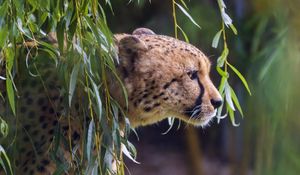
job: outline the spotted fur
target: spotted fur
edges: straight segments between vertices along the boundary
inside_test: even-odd
[[[204,125],[213,117],[215,110],[221,103],[221,97],[209,78],[210,63],[206,56],[199,50],[195,47],[189,44],[170,37],[155,34],[149,29],[141,28],[134,31],[132,35],[126,34],[116,34],[115,37],[119,55],[120,64],[116,65],[118,72],[122,79],[127,90],[129,99],[129,109],[127,115],[133,127],[151,124],[171,116],[175,117],[192,124],[197,125]],[[17,75],[18,82],[16,82],[18,89],[17,117],[13,116],[3,109],[7,109],[8,103],[6,97],[0,104],[0,115],[5,117],[11,123],[15,123],[18,130],[16,148],[18,151],[15,164],[17,174],[32,175],[38,175],[53,174],[57,167],[51,156],[53,141],[58,130],[62,132],[64,137],[72,137],[71,148],[81,143],[82,132],[81,125],[84,121],[79,121],[78,115],[80,115],[77,110],[67,111],[64,108],[61,87],[55,65],[38,65],[40,76],[36,77],[29,75],[29,71],[24,66]],[[109,85],[113,96],[125,108],[125,103],[123,99],[122,91],[112,78]],[[61,143],[57,154],[61,154],[60,158],[72,162],[69,150],[70,145]],[[0,89],[5,98],[5,84],[3,80],[0,80]],[[72,109],[78,109],[78,103],[74,103]],[[2,66],[0,73],[5,76],[5,72]],[[70,118],[62,117],[68,114]],[[74,174],[74,172],[69,172],[69,174]]]

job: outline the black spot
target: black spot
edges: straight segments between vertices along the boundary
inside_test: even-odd
[[[42,126],[43,129],[46,129],[48,125],[49,124],[45,122]]]
[[[147,93],[143,95],[142,98],[146,98],[150,95]]]
[[[37,85],[37,81],[36,80],[32,80],[30,83],[31,88],[33,88]]]
[[[161,93],[152,97],[154,99],[158,99],[156,98],[160,97],[164,95],[164,92],[161,92]]]
[[[45,112],[48,108],[49,107],[45,105],[41,107],[41,110]]]
[[[33,153],[33,151],[29,151],[26,153],[26,157],[30,157]]]
[[[122,71],[124,78],[126,78],[130,75],[129,74],[126,68],[124,67],[122,67]]]
[[[164,97],[163,100],[165,100],[165,101],[169,99],[169,97]]]
[[[28,131],[30,130],[31,126],[28,124],[27,123],[24,127],[25,130]]]
[[[48,133],[51,135],[53,135],[54,131],[54,129],[50,129]]]
[[[32,175],[34,174],[34,170],[30,170],[29,174]]]
[[[41,122],[44,122],[46,117],[43,115],[42,114],[39,118],[40,123]]]
[[[143,103],[145,104],[150,104],[152,102],[148,100]]]
[[[155,103],[153,106],[153,108],[160,106],[160,103]]]
[[[54,120],[52,124],[54,126],[56,126],[58,122],[57,120]]]
[[[153,109],[150,107],[145,107],[144,110],[145,112],[149,112]]]
[[[34,111],[30,111],[27,116],[27,117],[32,119],[35,118],[35,112]]]
[[[20,112],[22,113],[26,113],[27,109],[27,107],[23,106],[20,108]]]
[[[36,163],[36,159],[32,159],[31,163],[34,164]]]
[[[80,138],[80,136],[77,131],[74,131],[72,135],[73,140],[79,140]]]
[[[132,50],[128,48],[127,47],[126,52],[127,54],[131,54],[132,52]]]
[[[46,165],[45,166],[49,164],[50,163],[49,160],[45,159],[43,159],[42,162],[42,164]]]
[[[54,109],[51,107],[49,110],[50,115],[51,114],[54,114]]]
[[[33,103],[33,99],[29,97],[28,97],[26,101],[27,105],[31,105]]]
[[[63,126],[63,131],[67,131],[69,128],[69,126]]]
[[[25,91],[24,94],[24,98],[28,98],[30,94],[30,92],[29,91]]]
[[[178,96],[180,94],[177,92],[176,91],[175,96]]]
[[[45,99],[41,97],[40,97],[37,102],[38,105],[43,105],[45,103]]]
[[[46,171],[44,170],[46,170],[44,166],[40,165],[37,166],[37,171],[41,172],[42,173]]]
[[[59,99],[59,97],[60,96],[56,95],[50,99],[54,100],[52,101],[55,101]]]
[[[43,140],[45,139],[45,135],[41,135],[40,139]]]
[[[34,130],[32,133],[33,136],[37,136],[39,134],[39,130]]]
[[[177,80],[178,79],[174,78],[172,80],[164,85],[163,88],[166,89],[173,83],[177,81]]]
[[[40,93],[44,92],[44,86],[43,88],[42,86],[38,88],[38,93]]]
[[[24,142],[29,142],[29,137],[27,136],[26,135],[23,139]]]
[[[28,167],[25,166],[23,169],[23,173],[24,171],[25,173],[28,171]]]

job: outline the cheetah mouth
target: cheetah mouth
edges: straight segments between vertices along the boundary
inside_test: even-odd
[[[184,114],[186,118],[187,119],[185,119],[187,123],[191,123],[198,126],[203,126],[209,123],[216,115],[217,114],[217,110],[216,109],[210,112],[202,111],[201,108],[192,108],[194,109],[189,109],[185,110]]]

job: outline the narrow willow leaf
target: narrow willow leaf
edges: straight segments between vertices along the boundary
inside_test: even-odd
[[[0,48],[3,48],[6,42],[7,36],[8,38],[8,34],[9,30],[8,32],[8,26],[5,26],[1,28],[0,31]]]
[[[1,159],[0,163],[4,170],[5,170],[6,174],[11,175],[13,174],[13,171],[12,170],[10,161],[3,147],[0,145],[0,161]]]
[[[130,153],[124,144],[122,142],[121,147],[121,149],[125,156],[127,157],[135,163],[137,164],[141,164],[135,160]]]
[[[9,129],[8,125],[5,120],[2,119],[0,115],[0,132],[4,138],[8,135]]]
[[[244,117],[243,112],[238,99],[233,89],[230,87],[231,95],[233,101],[235,105],[238,109],[238,110],[240,113],[243,118],[243,115]]]
[[[186,42],[189,43],[189,41],[188,37],[182,28],[178,25],[177,24],[178,30],[179,28],[184,37]]]
[[[188,8],[184,0],[180,0],[180,1],[187,10]]]
[[[71,103],[72,99],[76,86],[78,75],[79,70],[80,66],[80,63],[77,63],[73,68],[72,72],[71,73],[69,87],[69,107],[71,107]]]
[[[234,34],[237,35],[238,34],[237,30],[233,24],[231,24],[229,25]]]
[[[221,56],[217,59],[217,66],[219,67],[223,67],[226,59],[227,59],[227,57],[229,53],[229,51],[227,47],[225,47],[222,52]]]
[[[218,46],[219,40],[221,35],[223,31],[224,30],[219,30],[221,31],[217,32],[213,39],[212,43],[212,47],[215,48],[219,47]]]
[[[58,44],[60,52],[63,53],[64,51],[64,32],[65,34],[64,27],[64,21],[60,21],[57,25],[56,32]]]
[[[235,109],[232,99],[230,88],[231,88],[229,84],[227,82],[225,85],[225,98],[227,103],[232,110],[235,111]]]
[[[244,85],[250,95],[252,95],[247,82],[243,75],[233,66],[229,63],[227,61],[227,63],[229,66],[235,73],[240,79]]]
[[[92,147],[93,133],[94,123],[93,118],[90,122],[88,129],[87,136],[87,150],[86,150],[88,162],[90,162],[92,153],[93,152]]]
[[[218,89],[221,95],[223,93],[225,88],[225,84],[227,84],[227,78],[226,77],[222,77],[219,87],[219,89]]]
[[[237,127],[241,124],[236,124],[234,115],[234,111],[230,108],[226,108],[228,109],[229,116],[233,126]]]
[[[223,71],[220,67],[218,67],[216,68],[218,73],[223,77],[224,77],[228,78],[229,76],[228,72]]]
[[[101,121],[102,111],[102,104],[98,88],[94,81],[90,78],[90,83],[91,81],[92,86],[96,101],[97,105],[97,107],[96,105],[97,111],[99,116],[98,116],[100,121]]]
[[[201,29],[201,28],[189,14],[182,6],[175,2],[175,3],[184,14],[189,18],[192,23],[200,29]]]

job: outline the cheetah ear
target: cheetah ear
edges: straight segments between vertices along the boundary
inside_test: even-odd
[[[148,48],[146,44],[142,41],[136,37],[131,35],[129,35],[124,37],[119,41],[118,45],[119,53],[124,54],[131,55],[129,54],[137,53],[139,51],[146,51]]]
[[[139,56],[142,52],[146,52],[148,49],[147,45],[141,40],[139,39],[135,36],[131,35],[128,35],[124,37],[118,42],[118,52],[120,63],[121,71],[122,71],[124,76],[127,77],[130,73],[131,72],[135,70],[135,64],[138,60]]]
[[[149,35],[155,35],[155,33],[151,30],[147,28],[138,28],[134,30],[132,34],[135,35],[140,35],[144,34]]]

